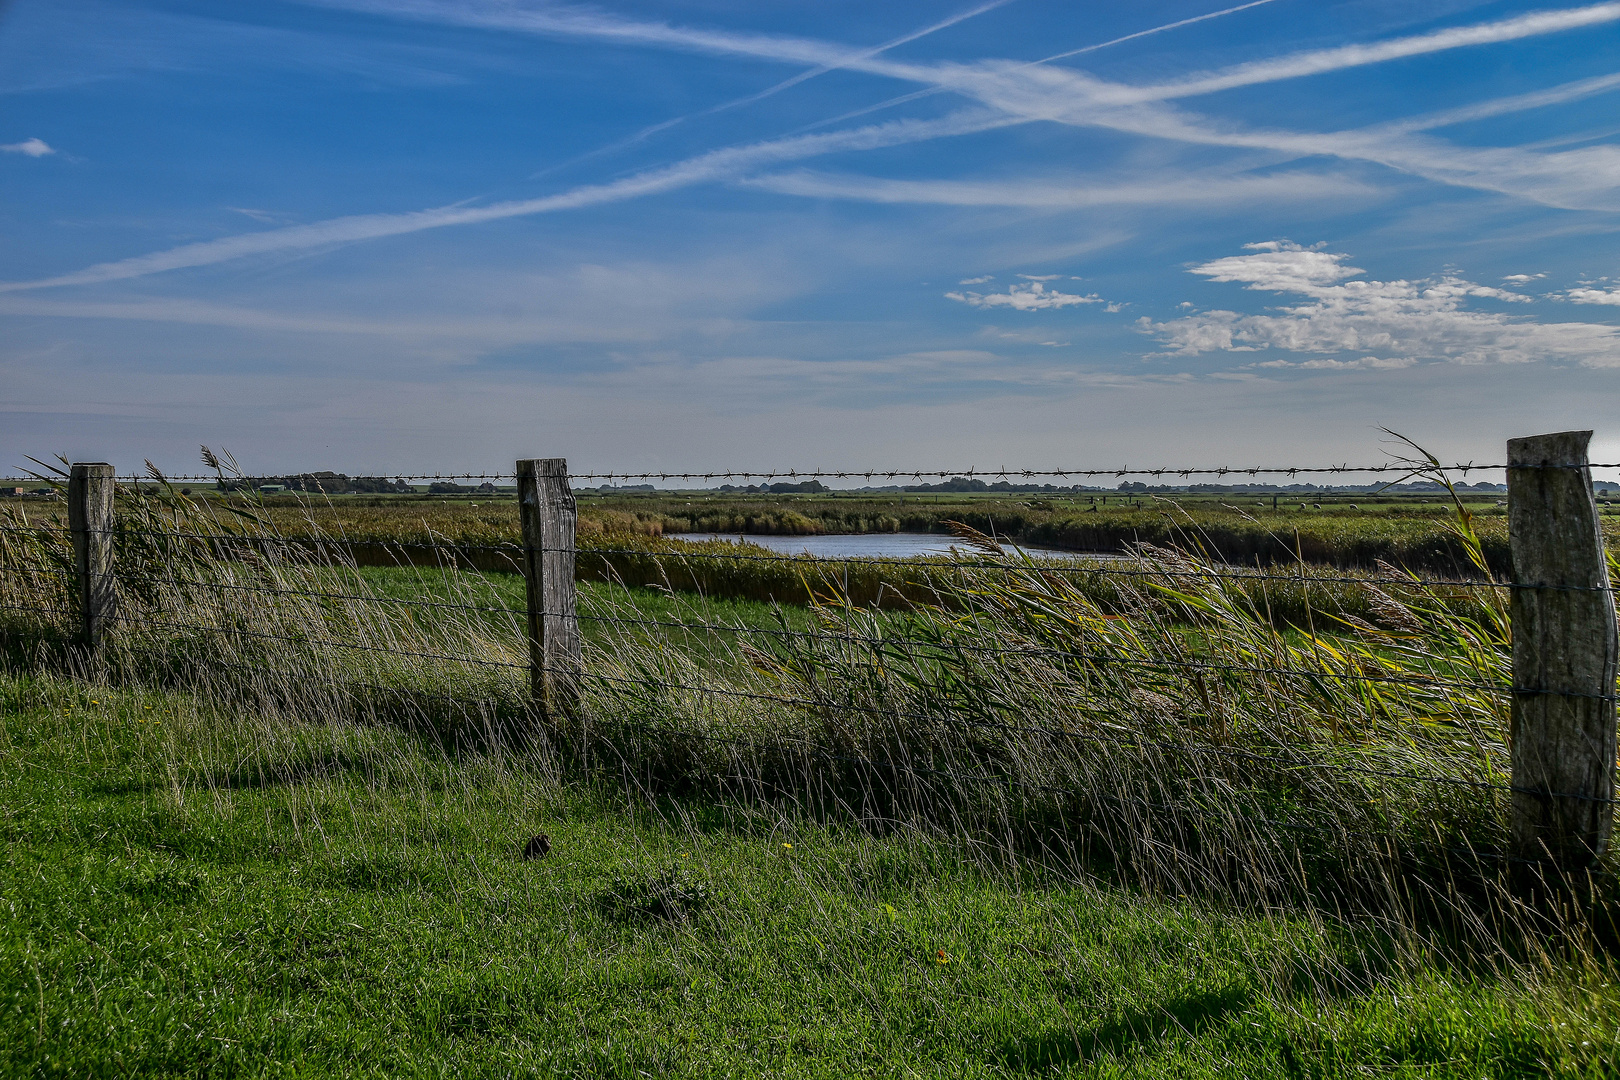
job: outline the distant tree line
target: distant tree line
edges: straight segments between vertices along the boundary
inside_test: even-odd
[[[328,471],[270,477],[253,477],[221,480],[217,485],[220,490],[235,491],[275,489],[325,494],[376,493],[412,493],[416,489],[404,482],[382,477],[353,477]]]

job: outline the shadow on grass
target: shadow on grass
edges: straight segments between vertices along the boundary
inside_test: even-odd
[[[1192,995],[1171,1001],[1159,1009],[1139,1010],[1084,1032],[1050,1028],[1029,1036],[1006,1040],[997,1059],[1004,1068],[1029,1073],[1050,1071],[1080,1065],[1102,1056],[1127,1057],[1172,1031],[1193,1036],[1224,1021],[1231,1014],[1242,1010],[1250,1001],[1249,991],[1238,987]]]

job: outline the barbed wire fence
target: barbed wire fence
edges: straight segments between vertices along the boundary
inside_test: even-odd
[[[69,519],[0,526],[0,609],[53,634],[81,674],[103,675],[132,642],[217,680],[246,671],[302,704],[384,712],[392,700],[419,714],[447,704],[488,725],[511,723],[647,784],[709,783],[888,821],[948,815],[971,830],[1056,817],[1059,835],[1088,835],[1119,861],[1178,889],[1224,877],[1235,863],[1284,873],[1302,844],[1395,858],[1403,830],[1433,833],[1428,852],[1563,870],[1591,867],[1607,849],[1615,799],[1615,615],[1590,478],[1583,432],[1510,442],[1508,464],[1255,469],[839,471],[570,474],[562,458],[520,462],[513,474],[454,477],[518,482],[521,543],[369,542],[368,560],[434,571],[407,595],[384,595],[357,567],[357,541],[288,535],[174,510],[171,485],[222,477],[118,477],[110,465],[74,464],[64,485]],[[582,481],[944,477],[1214,476],[1359,472],[1411,476],[1507,470],[1516,580],[1387,572],[1336,575],[1331,583],[1369,590],[1402,627],[1357,650],[1310,626],[1301,645],[1263,623],[1269,588],[1313,586],[1310,576],[1228,566],[1194,552],[1154,551],[1108,562],[1039,560],[964,529],[961,549],[936,561],[875,557],[819,559],[607,539],[579,545],[574,485]],[[695,567],[786,566],[814,603],[803,618],[776,612],[774,624],[715,616]],[[900,614],[884,614],[851,601],[851,570],[888,574],[906,599]],[[632,588],[580,595],[579,579],[695,595],[686,605],[640,605]],[[1454,634],[1458,648],[1427,652],[1409,642],[1421,629]],[[172,501],[118,513],[118,485],[132,498],[164,490]],[[1486,614],[1471,624],[1445,614],[1458,595]],[[1114,590],[1105,606],[1085,590],[1100,581]],[[1240,635],[1220,630],[1221,620],[1247,620]]]

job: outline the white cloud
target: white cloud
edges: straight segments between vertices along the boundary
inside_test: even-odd
[[[1062,279],[1065,276],[1060,274],[1038,275],[1033,275],[1020,273],[1015,276],[1028,281],[1041,282],[1045,282]]]
[[[1272,291],[1305,291],[1364,273],[1361,269],[1343,265],[1347,255],[1327,253],[1315,248],[1307,249],[1287,241],[1269,241],[1243,245],[1245,249],[1258,254],[1221,258],[1193,268],[1191,272],[1205,276],[1216,282],[1245,282],[1248,289]]]
[[[947,298],[976,307],[985,308],[1004,307],[1020,311],[1031,311],[1105,302],[1094,294],[1085,295],[1069,294],[1047,288],[1042,280],[1033,280],[1026,284],[1012,284],[1007,293],[995,293],[989,294],[950,292],[944,294]]]
[[[988,283],[994,279],[994,275],[984,275],[982,276],[959,280],[959,284],[964,286]]]
[[[31,157],[37,158],[57,153],[57,151],[42,140],[36,137],[12,144],[0,144],[0,151],[22,154]]]
[[[1533,274],[1522,274],[1503,275],[1503,281],[1515,284],[1527,284],[1533,281],[1542,279],[1546,277],[1546,273]]]
[[[1620,306],[1620,289],[1575,288],[1567,291],[1566,296],[1571,302],[1582,304],[1609,305]]]
[[[1228,257],[1191,268],[1191,272],[1222,282],[1244,283],[1248,289],[1303,296],[1305,301],[1275,309],[1275,314],[1249,315],[1227,310],[1211,310],[1160,323],[1144,318],[1136,325],[1164,342],[1170,354],[1187,356],[1210,352],[1253,352],[1272,349],[1311,354],[1358,352],[1393,354],[1400,359],[1315,357],[1307,361],[1267,361],[1264,366],[1341,369],[1407,366],[1419,360],[1443,360],[1461,363],[1567,361],[1595,368],[1620,365],[1620,329],[1609,325],[1573,322],[1543,323],[1499,312],[1469,310],[1465,305],[1473,297],[1529,303],[1529,298],[1449,274],[1417,281],[1348,280],[1363,272],[1344,264],[1347,257],[1280,241],[1248,246],[1255,254]]]

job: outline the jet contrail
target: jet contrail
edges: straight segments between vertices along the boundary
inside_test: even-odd
[[[852,63],[873,58],[885,52],[1012,2],[1014,0],[990,0],[985,3],[855,54],[846,61],[825,62],[760,91],[698,111],[659,122],[609,144],[533,174],[531,179],[637,144],[659,133],[691,120],[756,102],[821,75],[848,67]]]
[[[1026,66],[1035,66],[1077,55],[1103,49],[1118,44],[1231,14],[1273,2],[1276,0],[1251,0],[1244,4],[1158,26],[1103,42],[1071,50],[1029,62]],[[794,133],[804,132],[852,119],[894,106],[945,92],[948,88],[936,86],[893,97],[882,102],[798,129]]]
[[[1250,2],[1236,6],[1133,33],[1104,42],[1083,47],[1046,57],[1033,63],[1046,63],[1098,50],[1129,41],[1231,14],[1276,1],[1274,0],[1250,0]]]

